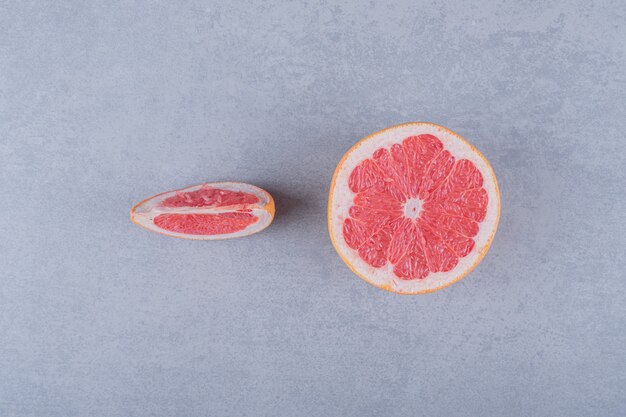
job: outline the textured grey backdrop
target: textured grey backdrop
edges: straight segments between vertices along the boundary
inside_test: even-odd
[[[626,14],[623,1],[494,2],[350,2],[130,2],[38,1],[0,2],[0,231],[0,416],[85,416],[622,416],[626,414],[625,193]],[[437,122],[460,132],[486,154],[498,175],[503,199],[500,228],[489,255],[468,278],[448,289],[426,296],[397,296],[372,287],[353,275],[334,252],[326,232],[327,190],[336,162],[355,141],[388,125],[421,120]],[[153,194],[207,180],[237,180],[255,183],[275,194],[278,212],[275,224],[259,235],[236,241],[196,242],[160,237],[132,225],[127,216],[132,203]]]

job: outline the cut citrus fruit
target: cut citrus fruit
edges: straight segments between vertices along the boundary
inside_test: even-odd
[[[198,185],[178,190],[162,193],[142,201],[131,209],[130,215],[133,222],[149,230],[175,237],[202,240],[214,240],[246,236],[259,232],[269,226],[274,216],[274,202],[270,194],[264,190],[249,184],[233,182],[218,182]]]
[[[496,232],[500,208],[499,192],[494,172],[485,157],[459,135],[439,125],[428,123],[408,123],[389,128],[366,137],[351,148],[338,164],[331,183],[328,210],[329,232],[333,245],[344,262],[359,276],[371,284],[393,292],[408,294],[432,292],[452,284],[467,275],[484,257]]]

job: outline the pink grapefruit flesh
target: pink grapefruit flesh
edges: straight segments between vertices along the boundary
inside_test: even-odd
[[[131,219],[141,226],[170,236],[209,240],[243,236],[258,232],[269,225],[273,219],[274,209],[273,198],[265,191],[252,185],[240,183],[210,183],[161,194],[145,200],[131,210]]]

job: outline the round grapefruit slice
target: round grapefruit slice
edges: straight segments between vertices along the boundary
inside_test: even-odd
[[[484,257],[496,232],[500,209],[500,199],[495,175],[489,163],[479,151],[457,134],[441,126],[430,123],[408,123],[389,128],[366,137],[351,148],[339,162],[331,183],[328,208],[329,233],[336,251],[353,272],[371,284],[390,291],[405,294],[415,294],[432,292],[452,284],[467,275]]]
[[[274,216],[274,201],[270,194],[261,188],[249,184],[233,182],[217,182],[198,185],[178,190],[162,193],[144,200],[132,208],[130,215],[132,221],[136,224],[152,231],[175,237],[202,240],[215,240],[246,236],[259,232],[271,224]]]

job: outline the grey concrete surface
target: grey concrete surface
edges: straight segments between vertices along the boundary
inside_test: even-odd
[[[464,2],[306,1],[302,2],[102,1],[0,1],[0,187],[0,416],[603,416],[626,416],[625,225],[626,23],[624,1],[490,1]],[[381,128],[407,121],[435,121],[459,132],[485,153],[498,175],[502,196],[502,221],[491,250],[477,269],[462,282],[432,295],[409,297],[382,292],[353,275],[334,252],[327,235],[325,206],[331,174],[343,153],[358,139]],[[267,188],[277,198],[276,224],[259,235],[235,241],[197,242],[165,238],[133,226],[127,216],[135,202],[158,192],[211,180],[243,180]]]

